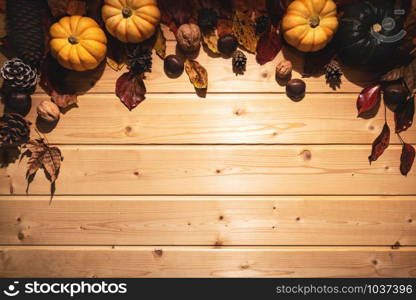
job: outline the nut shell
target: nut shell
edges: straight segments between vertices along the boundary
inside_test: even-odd
[[[283,59],[277,64],[276,69],[276,76],[277,78],[283,80],[292,78],[291,77],[293,68],[292,63],[288,60]]]
[[[177,41],[179,46],[183,51],[188,52],[193,52],[198,50],[200,46],[201,40],[201,32],[199,26],[195,24],[184,24],[179,27],[179,28],[177,32]]]
[[[48,122],[55,122],[59,120],[60,115],[60,111],[58,106],[54,103],[53,102],[44,100],[38,105],[37,110],[38,116],[42,119]]]

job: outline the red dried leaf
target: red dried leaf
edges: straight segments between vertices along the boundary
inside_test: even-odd
[[[415,148],[411,145],[405,143],[402,148],[401,161],[400,169],[401,173],[403,176],[407,176],[407,175],[410,171],[414,162],[415,156]]]
[[[191,18],[193,9],[192,8],[192,2],[185,0],[174,0],[176,1],[168,0],[159,0],[158,5],[161,11],[162,17],[162,22],[170,27],[171,22],[175,22],[176,28],[183,24],[188,23],[190,18]]]
[[[365,88],[361,92],[357,100],[358,117],[362,117],[376,108],[380,104],[381,96],[381,86],[377,84],[378,85],[373,85]]]
[[[415,110],[415,105],[414,96],[413,96],[398,108],[395,113],[395,129],[396,133],[399,133],[405,131],[412,126]]]
[[[257,45],[257,55],[256,57],[257,61],[260,65],[264,65],[264,64],[273,60],[277,55],[281,49],[282,45],[280,37],[276,32],[276,28],[272,28],[271,32],[262,35]]]
[[[139,105],[143,101],[145,100],[145,96],[146,90],[143,80],[141,76],[133,76],[130,72],[126,72],[121,76],[118,79],[116,83],[116,93],[117,97],[119,97],[121,101],[130,111]]]
[[[373,143],[372,148],[372,152],[370,156],[369,155],[369,160],[370,164],[374,161],[376,161],[384,152],[388,147],[389,146],[390,138],[390,129],[386,122],[381,133],[376,139]]]

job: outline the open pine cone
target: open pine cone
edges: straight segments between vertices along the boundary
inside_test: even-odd
[[[0,143],[2,146],[11,145],[16,146],[25,143],[29,140],[30,134],[30,126],[29,128],[30,123],[24,119],[21,115],[14,113],[8,113],[1,117],[0,118]]]
[[[6,61],[0,71],[1,75],[5,81],[4,83],[6,90],[10,90],[18,92],[23,92],[32,93],[36,87],[37,81],[37,75],[35,71],[28,65],[24,63],[21,59],[17,58],[13,58],[13,59]]]
[[[237,75],[239,74],[243,75],[246,70],[247,58],[243,52],[239,50],[236,50],[233,55],[232,63],[233,65],[233,70]]]
[[[152,54],[151,50],[147,49],[143,49],[139,44],[128,56],[128,67],[130,71],[136,75],[143,74],[141,73],[147,72],[151,72],[152,66]]]

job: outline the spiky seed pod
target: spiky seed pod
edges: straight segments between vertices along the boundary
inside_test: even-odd
[[[139,45],[129,54],[127,58],[128,60],[128,67],[130,71],[134,74],[138,75],[143,73],[146,72],[151,72],[152,66],[152,51],[149,49],[144,49]]]
[[[34,92],[37,82],[37,75],[35,71],[28,65],[24,63],[21,59],[17,58],[13,58],[13,59],[6,61],[0,70],[0,74],[4,80],[4,87],[6,91],[21,92],[25,92],[30,94]]]
[[[30,123],[25,120],[21,115],[14,113],[8,113],[0,117],[0,142],[2,146],[11,145],[15,146],[20,145],[28,141],[30,136],[30,126],[29,128]]]
[[[6,2],[8,41],[18,57],[22,59],[26,63],[30,65],[33,69],[38,70],[39,67],[44,54],[44,33],[42,21],[42,10],[44,6],[44,1],[32,0],[14,0]]]
[[[237,75],[239,74],[243,75],[246,70],[247,58],[245,54],[241,51],[240,50],[236,50],[233,55],[232,61],[233,69],[233,70]]]
[[[341,82],[341,78],[343,74],[340,65],[338,61],[333,59],[333,60],[324,67],[325,71],[325,75],[327,83],[331,85],[339,86]]]
[[[256,34],[259,34],[257,35],[264,33],[268,28],[270,24],[270,18],[264,15],[263,15],[256,18],[255,23]]]
[[[208,8],[203,8],[198,11],[198,23],[199,27],[203,30],[212,30],[216,28],[217,26],[218,20],[218,16],[217,12],[212,9]]]

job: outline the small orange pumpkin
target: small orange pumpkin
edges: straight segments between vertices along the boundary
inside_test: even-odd
[[[111,35],[123,42],[130,43],[138,43],[148,39],[153,36],[159,23],[161,15],[156,0],[104,0],[104,4],[102,8],[102,17],[105,23],[106,28]]]
[[[88,17],[75,16],[67,17],[62,18],[56,23],[51,26],[50,31],[51,38],[50,45],[52,55],[56,58],[60,65],[68,69],[79,71],[84,71],[94,69],[103,61],[106,56],[107,44],[107,39],[104,32],[94,20]]]
[[[292,46],[303,52],[312,52],[317,51],[325,47],[332,39],[338,27],[337,13],[336,4],[331,0],[295,0],[290,4],[282,21],[282,29],[285,40]]]

